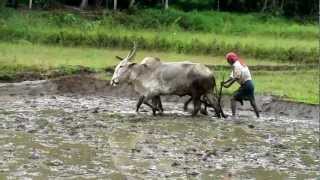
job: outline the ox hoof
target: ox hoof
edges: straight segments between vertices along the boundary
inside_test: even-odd
[[[159,111],[158,114],[158,115],[162,116],[164,114],[163,111]]]
[[[192,117],[196,117],[198,113],[193,112],[191,115]]]
[[[152,115],[153,113],[153,117],[154,116],[158,115],[156,114],[156,110],[153,110]]]
[[[208,115],[208,113],[205,109],[201,109],[200,112],[200,113],[204,115]]]

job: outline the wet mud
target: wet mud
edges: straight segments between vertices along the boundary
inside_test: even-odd
[[[183,99],[175,97],[163,97],[165,113],[154,117],[148,107],[143,106],[139,114],[135,113],[134,109],[137,97],[135,93],[131,91],[129,86],[114,88],[110,87],[106,81],[98,80],[89,76],[59,78],[51,81],[39,81],[0,85],[0,179],[20,179],[24,178],[39,179],[77,179],[81,178],[104,179],[255,179],[297,179],[316,178],[320,176],[319,125],[317,118],[317,106],[298,104],[293,103],[284,108],[287,102],[278,101],[273,97],[259,97],[262,111],[262,118],[256,119],[248,106],[241,107],[238,119],[216,119],[211,111],[208,116],[190,117],[190,112],[183,112]],[[225,98],[225,109],[228,114],[228,98]],[[276,110],[272,110],[272,106],[276,106]]]

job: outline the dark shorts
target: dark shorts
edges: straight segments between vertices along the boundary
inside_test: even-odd
[[[240,86],[240,87],[234,94],[235,101],[236,100],[242,102],[244,100],[249,100],[254,99],[254,86],[251,80],[247,80],[244,84]]]

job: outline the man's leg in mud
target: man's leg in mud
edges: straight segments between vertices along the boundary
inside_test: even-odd
[[[237,91],[235,91],[232,98],[231,99],[231,106],[232,116],[236,116],[236,110],[237,102],[238,100],[241,104],[242,101],[243,104],[243,100],[242,98],[243,94],[243,90],[241,86]]]
[[[259,111],[256,105],[255,98],[253,97],[254,98],[250,98],[250,103],[253,108],[255,113],[258,119],[260,117],[259,112]]]
[[[231,106],[232,116],[235,116],[236,114],[236,103],[237,101],[234,96],[231,100]]]

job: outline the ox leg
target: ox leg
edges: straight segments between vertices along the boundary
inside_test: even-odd
[[[156,109],[153,105],[149,104],[146,98],[144,97],[146,96],[140,96],[136,106],[136,112],[139,112],[139,110],[142,104],[143,103],[150,107],[152,109],[153,113],[154,116],[156,112]]]
[[[161,100],[160,96],[156,96],[152,98],[152,104],[154,108],[156,108],[157,111],[162,112],[163,112],[163,109]]]
[[[194,98],[190,97],[184,104],[184,111],[188,111],[188,105],[192,100]]]
[[[200,113],[204,115],[208,115],[207,106],[205,105],[203,106],[205,107],[200,109]]]
[[[202,100],[201,98],[201,104],[205,105],[204,106],[204,108],[201,108],[200,113],[204,115],[208,115],[208,113],[207,109],[208,105],[206,101],[206,97],[204,95]]]
[[[151,108],[154,116],[156,115],[156,113],[157,109],[152,105],[147,102],[144,102],[144,104],[145,104]]]
[[[164,109],[163,111],[162,101],[161,103],[161,97],[160,96],[156,96],[157,102],[157,107],[156,105],[157,109],[161,112],[159,113],[163,113]]]
[[[200,96],[196,95],[198,96],[194,96],[193,99],[194,106],[194,110],[192,114],[192,116],[196,116],[201,108],[201,105]]]
[[[140,96],[136,105],[136,112],[139,112],[140,107],[144,101],[145,96]]]
[[[157,109],[157,105],[158,101],[157,103],[157,97],[156,96],[151,98],[152,103],[151,105],[148,101],[148,99],[151,99],[149,98],[145,98],[143,102],[145,104],[151,108],[153,112],[154,117],[156,114]]]

